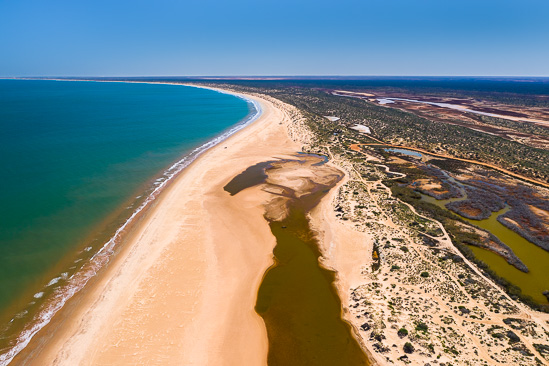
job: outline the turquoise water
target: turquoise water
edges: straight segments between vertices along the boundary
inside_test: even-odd
[[[228,133],[232,126],[241,125],[257,112],[253,104],[234,96],[203,89],[173,85],[25,80],[0,80],[0,236],[0,309],[3,325],[18,311],[26,307],[10,324],[32,320],[29,316],[39,314],[39,304],[56,295],[54,288],[75,279],[79,271],[105,244],[113,234],[147,199],[151,193],[191,160],[187,158],[172,166],[187,154],[196,155],[203,149],[192,151],[223,133]],[[2,333],[0,327],[0,354],[14,344],[14,340]],[[73,265],[66,264],[67,256]]]

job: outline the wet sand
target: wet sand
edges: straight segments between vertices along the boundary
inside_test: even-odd
[[[257,188],[251,188],[231,197],[223,188],[232,178],[247,168],[262,161],[288,156],[301,149],[288,135],[289,114],[282,105],[275,106],[269,101],[255,98],[264,112],[258,120],[200,157],[178,177],[127,236],[124,248],[85,291],[72,300],[14,361],[32,365],[95,365],[120,364],[143,365],[177,364],[188,365],[257,365],[266,363],[268,347],[265,325],[254,310],[258,289],[265,271],[272,265],[275,239],[264,216],[264,204],[269,194]]]

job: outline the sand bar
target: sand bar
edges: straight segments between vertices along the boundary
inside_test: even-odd
[[[272,264],[272,252],[275,242],[265,218],[263,204],[268,194],[257,188],[252,188],[232,197],[222,189],[224,185],[247,167],[259,162],[295,153],[301,147],[288,136],[289,114],[283,105],[248,95],[260,104],[263,112],[258,120],[201,156],[179,176],[133,229],[124,243],[124,249],[85,291],[57,315],[52,324],[44,329],[14,361],[32,365],[98,365],[115,364],[148,365],[173,364],[196,365],[257,365],[266,363],[268,341],[264,323],[254,310],[258,288],[265,270]]]

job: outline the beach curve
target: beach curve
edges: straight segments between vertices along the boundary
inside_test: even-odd
[[[205,153],[204,159],[198,159],[201,160],[207,160],[211,162],[207,164],[203,162],[202,163],[198,161],[194,163],[186,170],[190,170],[191,172],[184,171],[181,175],[183,177],[179,177],[171,184],[173,188],[171,187],[164,193],[160,197],[169,195],[168,191],[173,192],[177,186],[181,186],[181,183],[177,183],[184,179],[183,176],[187,176],[192,175],[191,171],[198,171],[201,169],[200,166],[204,167],[206,165],[210,164],[215,164],[216,159],[219,161],[220,157],[216,155],[226,155],[227,151],[231,151],[217,145],[217,149],[213,148]],[[248,137],[252,135],[257,135],[258,130],[262,129],[255,125],[261,125],[265,124],[265,121],[269,121],[273,122],[273,118],[283,119],[283,116],[279,114],[279,115],[274,118],[272,112],[271,114],[272,105],[268,105],[269,102],[261,101],[256,98],[254,98],[255,103],[259,103],[262,105],[264,112],[267,108],[269,111],[268,116],[263,116],[251,126],[254,126],[253,131],[244,132],[250,128],[250,127],[241,132]],[[46,354],[46,349],[51,349],[50,344],[53,343],[59,344],[58,340],[60,339],[57,334],[52,337],[57,339],[57,341],[52,341],[48,340],[48,342],[41,341],[37,340],[36,342],[38,346],[37,349],[33,343],[29,348],[28,352],[23,352],[21,355],[21,359],[24,359],[32,353],[33,355],[40,354],[41,356],[41,364],[43,364],[44,359],[42,356]],[[154,210],[151,210],[151,214],[148,213],[144,216],[149,216],[143,220],[148,222],[150,215],[154,216],[156,211],[157,213],[162,205],[159,201],[166,201],[161,199],[156,202]],[[227,145],[237,145],[234,143],[231,144],[231,140],[237,136],[233,135],[234,136],[224,141],[224,147],[230,147]],[[288,150],[288,152],[294,152],[296,147],[293,143],[290,143],[291,147]],[[280,145],[276,144],[272,145],[274,146],[278,145],[276,149],[276,153],[280,153],[283,151],[279,147],[285,144]],[[262,153],[259,155],[263,155],[263,153],[268,153],[269,149],[265,149],[265,144],[263,144]],[[97,280],[94,286],[98,288],[102,286],[98,285],[104,280]],[[278,125],[278,123],[271,123],[272,126],[278,126],[278,129],[283,129],[283,125]],[[112,267],[116,267],[115,263],[109,265],[108,273],[112,271]],[[256,154],[255,158],[254,155],[250,154],[249,159],[259,158]],[[277,135],[286,136],[284,139],[287,139],[287,134],[281,135],[280,134],[281,131],[277,131]],[[268,252],[269,254],[268,259],[270,262],[271,254],[271,249],[269,249]],[[92,293],[96,291],[90,289],[89,291],[86,287],[86,292]],[[226,166],[226,164],[219,163],[218,166]],[[144,221],[137,226],[146,225]],[[88,298],[89,293],[82,296],[83,297]],[[244,146],[241,150],[240,148],[239,151],[245,151]],[[206,155],[211,156],[211,158],[207,159]],[[86,302],[83,300],[79,300],[80,303]],[[102,277],[108,277],[108,275],[103,275]],[[235,175],[239,172],[235,170]],[[263,270],[258,272],[263,274]],[[67,328],[64,324],[63,329]],[[64,316],[60,314],[61,319]],[[40,335],[36,338],[41,338]],[[31,343],[30,339],[32,336],[28,338]],[[262,124],[260,120],[264,121]],[[272,140],[272,136],[270,136],[272,141],[276,140]],[[238,170],[240,168],[234,167]],[[245,168],[243,163],[242,167]],[[250,99],[247,96],[246,99]],[[267,130],[265,133],[269,133]],[[130,248],[133,245],[129,245]],[[255,298],[255,292],[254,294],[254,300]],[[70,318],[73,318],[72,314]],[[64,320],[65,323],[68,320]],[[44,326],[48,327],[44,323]],[[67,333],[64,330],[63,333]],[[29,350],[33,350],[31,353]],[[136,229],[132,230],[135,232]],[[54,314],[49,314],[52,316]],[[274,149],[272,152],[274,153]],[[33,358],[35,357],[31,357],[31,359]],[[58,360],[54,362],[58,362]],[[216,259],[212,257],[215,260]],[[9,360],[6,361],[9,362]],[[287,142],[290,140],[286,141]],[[223,169],[226,170],[228,169]],[[58,310],[60,309],[55,309]],[[70,310],[73,311],[75,310]]]

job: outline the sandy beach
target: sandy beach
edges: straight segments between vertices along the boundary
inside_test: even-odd
[[[264,217],[264,203],[268,195],[255,186],[233,197],[222,189],[228,181],[251,165],[278,157],[284,157],[301,149],[288,135],[289,116],[286,110],[264,99],[249,96],[260,104],[263,112],[258,120],[201,156],[178,177],[127,236],[124,248],[89,287],[57,315],[51,325],[45,328],[14,361],[32,365],[90,365],[125,364],[137,365],[172,364],[197,365],[257,365],[266,363],[268,342],[264,323],[254,310],[258,289],[263,275],[272,262],[275,240]]]

